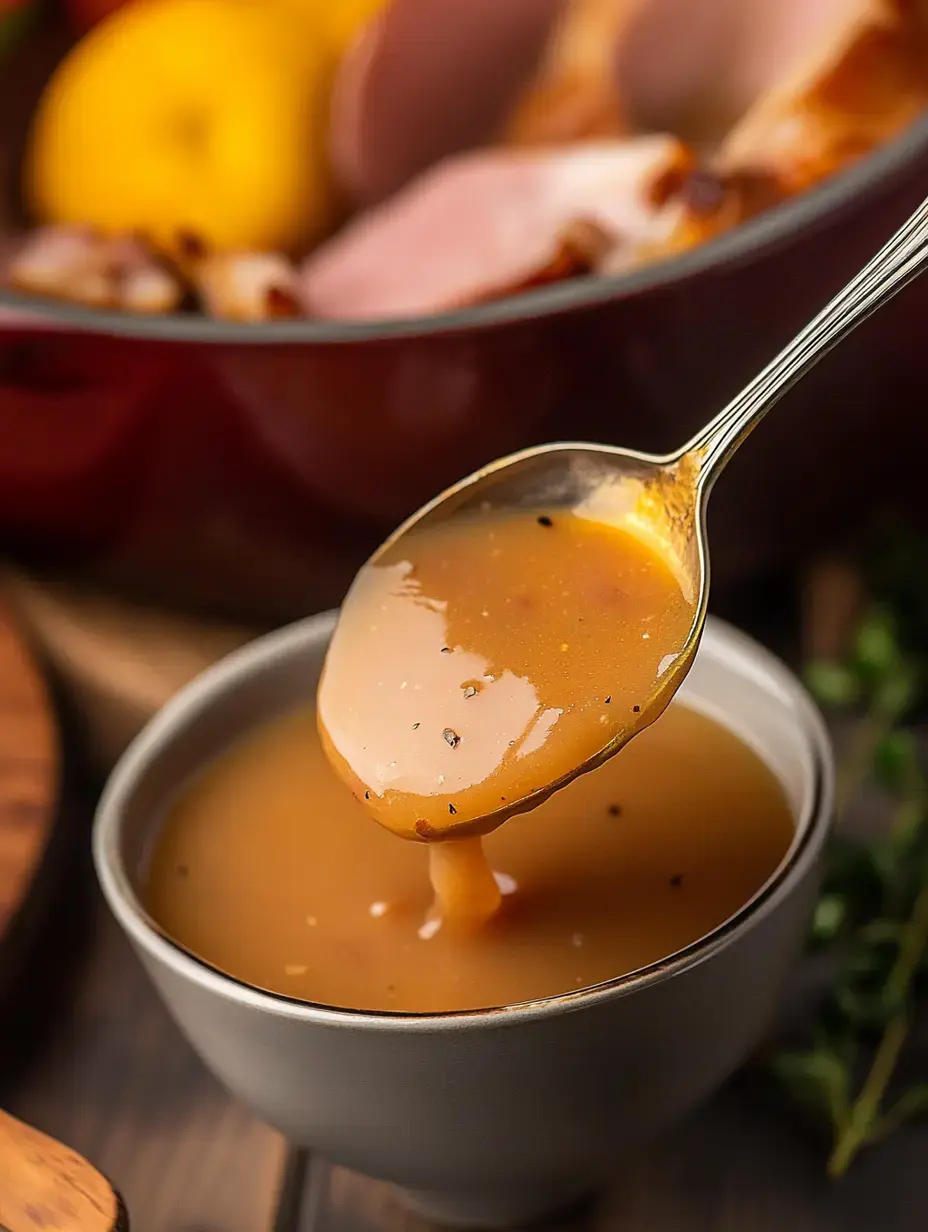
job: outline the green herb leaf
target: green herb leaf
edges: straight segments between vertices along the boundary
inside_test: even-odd
[[[894,721],[900,717],[911,707],[917,694],[919,683],[916,673],[901,668],[888,673],[874,684],[874,709],[880,714]]]
[[[834,989],[833,1000],[834,1011],[842,1016],[847,1025],[860,1032],[871,1033],[883,1028],[890,1022],[898,1008],[898,1001],[879,991],[856,987],[851,984],[841,984]]]
[[[773,1070],[794,1098],[830,1121],[834,1139],[827,1170],[830,1177],[842,1176],[863,1147],[889,1135],[914,1116],[928,1114],[928,1082],[906,1089],[887,1111],[883,1107],[907,1041],[916,997],[928,986],[928,781],[921,766],[916,736],[903,722],[928,693],[928,667],[922,650],[928,643],[928,539],[897,532],[874,555],[869,576],[879,598],[860,623],[848,663],[812,663],[806,674],[810,689],[823,704],[835,708],[857,707],[860,717],[851,736],[839,778],[839,815],[869,781],[893,799],[892,824],[876,838],[865,841],[834,840],[830,846],[826,873],[810,936],[810,944],[830,947],[835,970],[831,986],[810,1029],[812,1048],[781,1054]]]
[[[816,944],[826,944],[834,940],[842,931],[848,915],[846,898],[833,893],[822,895],[815,908],[811,932],[811,940]]]
[[[853,916],[870,913],[878,909],[883,893],[883,880],[866,846],[835,837],[830,844],[823,886],[823,894],[837,894],[845,898],[853,909],[849,914]]]
[[[918,759],[916,738],[912,732],[904,729],[889,731],[878,743],[874,751],[873,766],[874,777],[879,785],[885,790],[892,793],[898,792],[912,782],[914,775],[918,773]]]
[[[898,945],[904,930],[904,925],[897,920],[883,919],[875,919],[859,930],[858,937],[868,945]]]
[[[850,1111],[850,1074],[846,1065],[832,1052],[820,1050],[805,1052],[788,1052],[779,1055],[773,1063],[775,1076],[792,1094],[797,1101],[813,1112],[827,1119],[833,1126],[842,1127],[847,1123]]]
[[[868,856],[873,874],[880,884],[884,906],[899,900],[900,892],[908,885],[912,871],[908,858],[908,844],[897,841],[891,834],[872,840],[868,848]]]
[[[854,644],[853,661],[858,671],[864,676],[872,679],[884,676],[899,665],[901,654],[897,641],[895,619],[886,608],[877,606],[868,612],[859,626]]]
[[[901,1096],[889,1111],[878,1120],[869,1138],[869,1142],[877,1142],[889,1136],[909,1121],[921,1116],[928,1115],[928,1083],[922,1083],[912,1087]]]
[[[852,705],[861,699],[862,691],[860,680],[851,669],[843,665],[824,661],[810,663],[804,673],[806,685],[819,703],[827,708],[840,708]]]

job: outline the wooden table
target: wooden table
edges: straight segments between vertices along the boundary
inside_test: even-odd
[[[7,607],[0,598],[0,1004],[15,985],[28,956],[33,921],[47,906],[36,893],[36,883],[42,868],[52,855],[58,810],[60,762],[57,731],[52,704],[39,668]],[[0,1028],[0,1054],[5,1042]]]
[[[181,1037],[99,897],[89,864],[89,826],[97,784],[80,779],[79,742],[70,731],[64,795],[72,841],[64,884],[35,954],[22,1000],[5,1009],[8,1044],[0,1058],[0,1106],[76,1148],[109,1176],[125,1198],[134,1232],[378,1232],[384,1229],[429,1232],[423,1221],[405,1211],[390,1188],[287,1149],[283,1140],[225,1094]],[[789,1110],[780,1105],[757,1074],[742,1074],[685,1124],[617,1162],[612,1190],[593,1205],[556,1223],[565,1232],[924,1232],[928,1229],[928,1121],[912,1127],[886,1146],[863,1156],[845,1181],[833,1186],[824,1177],[825,1145]],[[928,1033],[916,1062],[923,1075],[928,1067]]]
[[[74,1146],[103,1170],[123,1193],[134,1232],[370,1232],[387,1227],[425,1232],[423,1221],[405,1212],[388,1187],[286,1151],[282,1140],[233,1101],[208,1074],[166,1014],[127,945],[94,892],[90,906],[91,940],[69,1006],[58,1010],[39,1051],[3,1094],[8,1110]],[[824,1180],[822,1145],[768,1098],[756,1078],[735,1080],[703,1110],[659,1141],[616,1163],[614,1190],[598,1203],[562,1222],[560,1227],[619,1232],[921,1232],[928,1226],[928,1126],[914,1127],[886,1148],[864,1156],[845,1182],[834,1186]]]

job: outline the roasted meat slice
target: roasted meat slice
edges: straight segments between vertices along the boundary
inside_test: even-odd
[[[684,207],[664,251],[687,249],[735,226],[772,205],[796,195],[869,154],[899,134],[928,108],[928,2],[924,0],[855,0],[842,16],[777,83],[759,98],[727,136],[704,172],[684,190]]]
[[[607,255],[611,266],[634,262],[639,247],[656,244],[673,224],[674,210],[666,201],[693,165],[688,149],[671,137],[655,136],[626,141],[581,143],[560,149],[532,152],[499,148],[456,157],[428,172],[388,202],[362,216],[310,256],[303,268],[303,299],[311,315],[334,318],[357,318],[431,313],[473,304],[560,276],[598,267]]]

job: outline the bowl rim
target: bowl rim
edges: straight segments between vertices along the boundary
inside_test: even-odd
[[[714,267],[732,268],[806,228],[860,204],[865,192],[901,174],[928,146],[928,111],[895,138],[851,166],[781,204],[694,249],[625,274],[572,279],[460,309],[409,317],[374,318],[348,322],[304,319],[259,323],[236,323],[177,313],[159,317],[91,308],[0,288],[0,336],[8,327],[93,332],[138,339],[213,344],[343,344],[473,332],[493,326],[518,323],[597,306],[680,283]]]
[[[118,761],[101,796],[93,827],[93,856],[99,882],[109,907],[128,936],[145,955],[203,991],[252,1010],[307,1023],[358,1030],[427,1031],[481,1029],[512,1025],[589,1007],[658,983],[703,963],[749,929],[796,888],[819,853],[831,826],[834,792],[834,769],[831,743],[823,719],[807,691],[788,668],[755,641],[722,620],[708,618],[703,636],[730,656],[739,656],[756,678],[758,673],[788,698],[797,711],[798,726],[809,747],[811,786],[789,850],[767,882],[734,914],[704,936],[670,956],[625,975],[586,988],[505,1006],[455,1011],[418,1013],[348,1009],[310,1002],[259,989],[217,969],[168,937],[148,915],[136,894],[121,855],[121,822],[138,782],[153,758],[174,742],[178,731],[193,725],[244,682],[330,636],[337,614],[330,610],[262,636],[222,659],[188,684],[147,724]]]

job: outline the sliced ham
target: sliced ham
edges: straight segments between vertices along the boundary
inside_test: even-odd
[[[302,274],[303,300],[310,315],[343,319],[399,316],[448,310],[492,298],[547,279],[545,271],[566,267],[594,265],[607,247],[611,266],[634,263],[639,246],[655,244],[673,225],[674,209],[667,203],[693,164],[688,149],[672,137],[655,136],[620,142],[591,142],[551,151],[488,150],[451,159],[425,175],[387,203],[357,219],[308,258]],[[578,224],[585,228],[586,244],[576,244]]]
[[[862,158],[899,134],[928,107],[928,0],[853,0],[853,4],[799,59],[793,69],[758,99],[725,139],[710,166],[710,174],[685,193],[686,203],[667,246],[670,252],[692,247],[750,218],[771,205],[798,194]]]
[[[924,110],[928,101],[928,4],[923,0],[858,0],[816,45],[748,111],[722,144],[717,164],[722,173],[754,167],[772,172],[790,193],[799,192],[894,137]]]
[[[333,89],[330,126],[330,151],[337,180],[349,200],[357,206],[380,202],[441,158],[473,148],[494,138],[541,57],[566,0],[392,0],[342,59]]]

